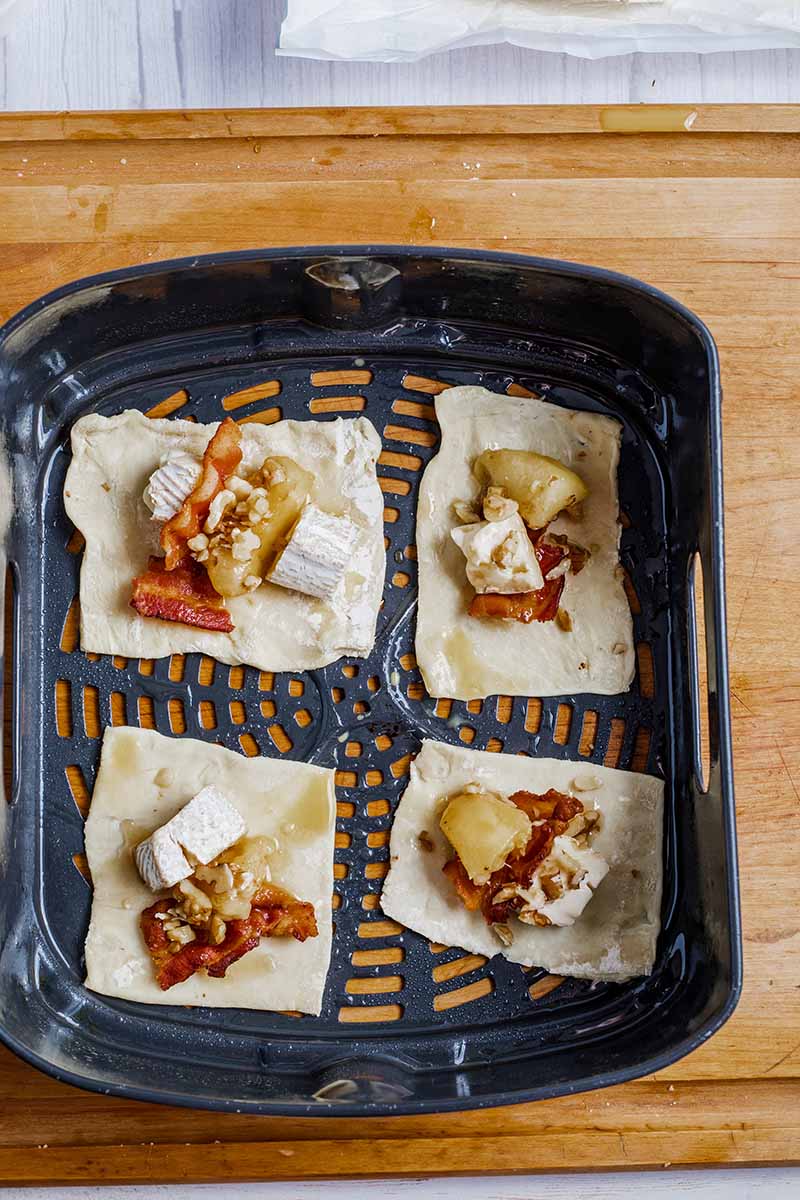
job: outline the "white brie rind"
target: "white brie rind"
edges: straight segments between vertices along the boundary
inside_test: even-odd
[[[553,926],[571,926],[580,917],[593,895],[595,890],[608,873],[609,867],[605,859],[592,848],[579,846],[574,838],[561,835],[555,838],[550,855],[538,866],[528,889],[518,889],[518,893],[526,902],[526,909],[546,917]],[[558,898],[549,899],[542,886],[542,878],[553,879],[557,886],[562,887],[562,894]]]
[[[172,451],[164,457],[160,466],[151,474],[143,494],[143,501],[152,514],[152,520],[163,524],[174,516],[194,489],[202,472],[201,460],[183,451]]]
[[[331,600],[345,576],[348,564],[356,543],[358,529],[348,517],[326,513],[313,504],[306,504],[283,549],[268,576],[270,583],[325,600]]]
[[[410,780],[395,815],[390,842],[390,870],[385,882],[381,902],[383,913],[429,940],[490,957],[499,953],[513,962],[538,966],[558,975],[597,979],[622,980],[652,971],[660,922],[662,879],[663,782],[650,776],[592,765],[597,787],[591,790],[591,805],[600,813],[591,840],[591,852],[607,864],[607,873],[600,879],[601,863],[584,857],[588,888],[597,880],[591,899],[571,924],[541,926],[510,918],[511,943],[503,946],[480,912],[468,912],[442,869],[453,853],[438,824],[443,798],[457,794],[473,783],[484,791],[509,796],[520,789],[543,795],[551,788],[570,795],[578,764],[567,761],[495,754],[426,740],[410,771]],[[554,912],[561,919],[570,915],[569,906],[580,902],[577,895]],[[429,851],[421,848],[420,835],[424,830]],[[576,857],[568,846],[564,856]]]
[[[170,887],[191,875],[194,869],[187,857],[205,866],[245,834],[245,825],[239,812],[216,787],[208,785],[195,796],[165,825],[136,847],[135,860],[143,880],[154,892]]]
[[[94,888],[90,925],[85,948],[87,987],[96,992],[142,1003],[320,1012],[331,947],[331,903],[336,806],[333,771],[299,762],[260,757],[249,758],[219,746],[187,738],[167,738],[154,731],[121,727],[105,729],[99,770],[85,827],[86,852]],[[168,824],[186,808],[186,799],[210,787],[232,798],[249,837],[268,840],[275,848],[269,859],[272,881],[314,907],[319,935],[301,943],[290,937],[264,938],[220,979],[200,972],[165,992],[160,989],[140,929],[141,912],[154,902],[153,892],[139,875],[131,852],[134,846]],[[205,855],[213,848],[209,835],[213,827],[199,821],[186,839]]]
[[[138,845],[134,852],[135,863],[143,882],[154,892],[169,888],[191,875],[193,870],[180,845],[175,839],[168,823]]]
[[[258,470],[266,457],[288,457],[314,477],[313,504],[328,513],[344,513],[356,528],[356,538],[333,601],[265,583],[226,601],[235,630],[225,633],[141,616],[130,606],[132,581],[146,569],[150,554],[159,553],[158,529],[141,497],[146,483],[161,462],[180,452],[200,460],[216,427],[178,419],[150,419],[131,409],[111,418],[92,413],[76,421],[72,431],[72,459],[63,488],[66,513],[86,538],[80,577],[81,649],[136,658],[158,658],[175,653],[201,653],[228,664],[247,664],[266,671],[312,670],[346,656],[365,657],[372,649],[383,589],[386,559],[383,537],[383,497],[375,469],[382,442],[372,424],[363,417],[330,421],[283,420],[268,426],[253,422],[242,425],[242,476]]]
[[[621,432],[620,421],[595,413],[569,410],[537,399],[495,394],[479,387],[453,387],[436,396],[436,412],[441,429],[440,449],[427,466],[420,485],[416,535],[419,585],[415,653],[429,696],[469,700],[495,695],[542,696],[582,693],[614,694],[628,690],[636,670],[632,621],[618,555],[619,538],[617,477]],[[481,486],[472,469],[478,457],[489,448],[531,451],[556,459],[581,476],[589,491],[579,513],[560,513],[548,530],[590,550],[590,557],[578,574],[563,567],[565,582],[559,605],[570,621],[516,621],[467,615],[473,593],[456,540],[468,538],[468,525],[461,534],[454,506],[463,513],[477,502]]]
[[[544,582],[533,546],[519,513],[515,512],[508,518],[497,521],[483,521],[459,526],[451,530],[452,539],[466,557],[466,576],[477,593],[520,593],[540,590]]]

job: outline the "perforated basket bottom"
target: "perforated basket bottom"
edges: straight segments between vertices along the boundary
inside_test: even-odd
[[[270,423],[283,417],[324,419],[364,413],[384,438],[378,473],[385,498],[386,583],[375,648],[367,660],[342,660],[321,671],[276,676],[249,668],[227,668],[206,657],[174,655],[170,660],[136,661],[82,653],[78,647],[78,578],[82,540],[64,516],[61,495],[68,454],[58,451],[50,464],[44,507],[45,526],[43,611],[46,645],[58,646],[44,669],[52,672],[43,739],[46,770],[43,906],[45,924],[70,977],[79,980],[90,899],[82,837],[105,725],[127,724],[220,743],[248,755],[283,756],[335,768],[338,804],[333,902],[336,933],[322,1016],[148,1008],[86,996],[88,1010],[112,1009],[162,1029],[169,1020],[223,1034],[336,1038],[347,1024],[366,1034],[419,1035],[439,1029],[485,1028],[558,1009],[559,1016],[630,1010],[639,984],[606,985],[566,980],[430,943],[383,916],[380,907],[392,814],[405,785],[409,761],[424,736],[495,752],[562,757],[662,774],[666,719],[656,683],[666,679],[666,653],[663,492],[654,451],[640,425],[614,406],[614,393],[553,368],[520,376],[505,370],[480,370],[449,355],[446,370],[433,360],[329,358],[312,368],[307,360],[270,361],[268,366],[194,372],[181,378],[182,390],[158,378],[104,392],[96,408],[108,414],[136,406],[152,416],[215,420],[228,411],[240,421]],[[622,555],[635,630],[639,670],[632,691],[624,696],[545,699],[499,697],[468,703],[428,698],[413,655],[416,561],[414,531],[417,485],[439,439],[432,396],[449,385],[470,383],[517,395],[537,394],[571,407],[610,412],[624,422],[621,480]]]

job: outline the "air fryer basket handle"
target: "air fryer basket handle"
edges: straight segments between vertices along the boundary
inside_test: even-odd
[[[732,788],[732,757],[730,736],[729,698],[726,683],[728,672],[724,552],[722,471],[719,450],[715,455],[712,448],[709,490],[709,519],[701,529],[697,551],[690,559],[690,667],[693,673],[692,692],[694,697],[695,763],[698,779],[703,779],[703,790],[718,793],[721,785],[720,772],[726,776],[728,785]],[[707,713],[707,746],[708,770],[706,778],[702,768],[701,705],[705,706]],[[697,633],[701,627],[704,633],[705,657],[705,672],[699,670],[698,642]],[[702,607],[698,603],[698,566],[701,572]],[[700,677],[705,673],[705,696],[700,695]],[[715,441],[718,448],[721,438],[717,428]]]
[[[692,727],[694,770],[699,789],[708,792],[710,775],[718,759],[718,738],[711,735],[712,728],[718,728],[718,715],[715,702],[716,692],[710,669],[711,660],[708,651],[708,636],[709,630],[708,607],[709,601],[705,582],[711,573],[704,567],[702,553],[697,551],[690,554],[688,565],[688,656],[692,703]]]

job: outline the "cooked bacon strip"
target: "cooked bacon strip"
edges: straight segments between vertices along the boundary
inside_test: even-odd
[[[564,549],[553,542],[546,541],[542,538],[534,541],[534,551],[543,576],[546,582],[548,573],[560,563],[565,555]]]
[[[212,977],[223,977],[231,965],[257,946],[262,937],[292,936],[301,942],[318,934],[313,904],[298,899],[283,889],[271,884],[264,886],[255,898],[248,918],[227,921],[225,939],[218,945],[208,944],[204,930],[196,928],[196,939],[170,954],[170,942],[164,929],[164,922],[157,914],[165,914],[176,902],[170,895],[160,899],[141,913],[140,924],[145,942],[152,958],[159,987],[165,991],[203,969]]]
[[[224,487],[230,476],[235,473],[241,461],[241,429],[231,417],[225,417],[207,445],[203,458],[202,472],[195,488],[175,515],[163,527],[161,533],[161,545],[165,552],[167,570],[174,570],[186,554],[186,543],[200,532],[207,517],[212,500]]]
[[[494,904],[494,898],[502,888],[509,886],[529,887],[538,866],[551,851],[554,838],[563,833],[572,817],[583,811],[583,803],[579,800],[551,789],[543,795],[520,791],[508,798],[535,822],[544,822],[533,826],[530,839],[523,850],[512,853],[505,864],[491,875],[487,883],[480,885],[472,881],[457,855],[445,864],[442,871],[450,880],[468,911],[481,911],[487,924],[504,924],[515,910],[523,906],[524,902],[518,895]]]
[[[550,788],[546,794],[537,794],[522,790],[516,792],[509,797],[510,801],[523,811],[532,821],[544,819],[550,822],[559,822],[566,826],[573,817],[583,811],[583,803],[578,799]]]
[[[477,593],[469,604],[468,614],[473,617],[486,618],[513,619],[526,624],[535,621],[547,622],[554,619],[558,611],[560,598],[564,587],[564,576],[551,580],[546,580],[543,588],[530,592],[510,594],[498,593]]]
[[[475,884],[468,875],[460,859],[457,855],[443,866],[443,872],[450,880],[468,911],[478,911],[481,907],[485,889],[485,885]]]
[[[536,529],[527,529],[528,536],[534,547],[535,553],[544,577],[562,560],[566,553],[569,557],[573,574],[578,574],[588,562],[591,553],[583,547],[571,542],[565,535],[549,533],[547,527]]]
[[[150,557],[147,571],[134,579],[131,606],[143,616],[172,621],[220,632],[232,632],[234,626],[222,597],[215,590],[204,567],[187,556],[172,570],[167,570],[164,558]]]
[[[285,889],[273,884],[264,884],[253,901],[253,908],[258,910],[270,921],[269,936],[291,936],[300,942],[318,935],[318,931],[313,904],[298,899]]]
[[[565,555],[569,558],[571,571],[575,576],[584,568],[590,557],[590,550],[571,542],[565,535],[551,534],[546,535],[549,540],[542,539],[535,543],[535,552],[544,577],[557,565]],[[553,557],[556,551],[561,551],[558,558]]]

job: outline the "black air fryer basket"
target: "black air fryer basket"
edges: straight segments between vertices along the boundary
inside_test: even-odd
[[[366,247],[258,251],[155,264],[78,281],[30,305],[0,333],[3,442],[15,500],[6,533],[7,678],[12,682],[11,788],[5,820],[0,897],[0,1033],[15,1052],[61,1079],[101,1091],[157,1101],[261,1113],[363,1115],[467,1108],[557,1095],[625,1080],[659,1069],[699,1045],[729,1017],[738,997],[741,975],[725,636],[719,380],[715,347],[705,327],[679,304],[639,282],[591,268],[491,252]],[[386,500],[387,574],[376,644],[370,657],[290,676],[222,666],[192,655],[151,663],[85,654],[78,649],[76,617],[81,542],[65,516],[61,497],[72,422],[90,409],[110,415],[131,407],[211,421],[223,415],[225,397],[254,388],[234,415],[328,419],[363,411],[384,438],[380,472]],[[92,994],[83,987],[82,948],[91,908],[81,829],[98,764],[103,725],[126,723],[339,769],[333,951],[322,1016],[144,1006]],[[621,558],[629,577],[639,668],[631,693],[611,697],[493,698],[469,704],[428,699],[413,657],[416,585],[415,512],[418,481],[438,442],[431,395],[447,384],[482,384],[496,392],[525,390],[567,407],[611,413],[624,424],[619,484],[623,524]],[[621,984],[566,980],[437,946],[383,918],[379,902],[392,816],[422,737],[503,752],[570,758],[651,772],[666,779],[665,880],[662,930],[653,975]],[[699,695],[694,619],[706,631],[708,695]],[[711,770],[703,781],[699,753],[699,710],[708,703]],[[704,577],[703,611],[694,613],[693,579],[698,560]]]

